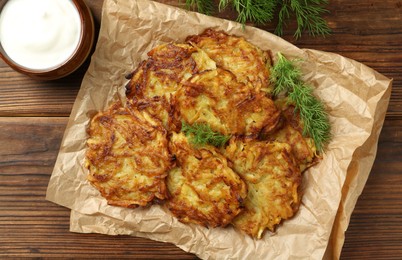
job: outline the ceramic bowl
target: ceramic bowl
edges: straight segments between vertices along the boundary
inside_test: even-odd
[[[92,14],[89,8],[83,0],[71,0],[77,9],[80,16],[81,33],[78,45],[72,55],[58,66],[45,69],[33,69],[27,68],[16,63],[7,55],[0,43],[0,57],[14,70],[27,75],[35,79],[44,80],[52,80],[64,77],[76,71],[84,62],[88,57],[91,51],[94,42],[95,30],[94,22]],[[1,1],[0,6],[1,10],[7,1]]]

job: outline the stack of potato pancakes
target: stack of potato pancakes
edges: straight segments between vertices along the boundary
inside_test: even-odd
[[[297,113],[285,97],[273,99],[271,95],[273,88],[269,78],[272,62],[269,52],[261,50],[241,37],[229,35],[224,32],[208,29],[199,35],[189,36],[184,43],[170,43],[157,46],[148,53],[149,58],[145,60],[128,76],[130,80],[126,87],[127,101],[113,103],[106,111],[100,112],[92,118],[88,130],[86,166],[89,170],[88,180],[97,188],[110,205],[134,208],[140,206],[148,206],[155,203],[162,204],[181,222],[198,224],[209,227],[223,227],[230,224],[257,239],[261,238],[265,229],[273,231],[282,220],[291,218],[297,211],[301,202],[301,190],[302,172],[319,160],[314,143],[311,138],[302,136],[302,123]],[[192,143],[192,134],[184,134],[181,128],[185,125],[206,125],[215,132],[231,139],[218,148],[209,144],[199,145]]]

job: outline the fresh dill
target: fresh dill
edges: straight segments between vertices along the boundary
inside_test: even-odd
[[[189,9],[194,10],[198,10],[198,12],[203,13],[208,15],[212,15],[211,14],[214,8],[214,1],[212,0],[186,0],[186,7]]]
[[[297,24],[297,28],[294,34],[294,36],[296,39],[301,37],[303,31],[307,31],[310,35],[314,36],[319,35],[324,36],[330,34],[331,31],[327,23],[322,16],[324,14],[330,12],[322,6],[329,4],[328,3],[328,0],[285,0],[281,1],[279,0],[282,4],[280,7],[278,14],[278,22],[277,26],[275,30],[275,34],[279,35],[283,35],[283,26],[286,25],[286,20],[290,20],[292,12],[296,20]]]
[[[297,27],[294,34],[295,39],[300,38],[303,32],[306,31],[313,36],[319,35],[324,36],[330,34],[331,31],[326,21],[322,16],[330,11],[324,8],[328,4],[328,0],[219,0],[218,8],[219,12],[223,11],[228,7],[233,8],[237,13],[237,21],[244,25],[248,21],[258,24],[265,24],[273,21],[277,21],[277,25],[274,33],[282,36],[284,27],[286,27],[288,21],[293,18],[297,21]],[[213,0],[186,0],[186,4],[188,8],[202,13],[211,14],[215,6]]]
[[[248,21],[254,22],[258,24],[263,24],[267,22],[267,21],[271,21],[274,17],[274,13],[276,8],[276,1],[258,0],[232,0],[233,7],[238,14],[237,21],[244,24]]]
[[[330,139],[330,123],[323,103],[313,95],[313,88],[302,80],[302,74],[300,70],[296,65],[294,60],[288,60],[282,53],[277,53],[278,59],[271,69],[271,82],[275,85],[273,94],[277,96],[281,93],[287,93],[290,102],[295,105],[295,109],[299,112],[303,125],[303,134],[311,137],[314,141],[318,151],[322,151],[324,147]]]
[[[181,131],[185,133],[184,134],[190,138],[190,142],[195,145],[203,145],[208,144],[212,145],[216,147],[221,147],[226,144],[226,143],[230,138],[230,136],[227,136],[217,132],[213,131],[209,125],[204,123],[195,123],[192,125],[190,125],[183,121],[182,123],[182,127]]]

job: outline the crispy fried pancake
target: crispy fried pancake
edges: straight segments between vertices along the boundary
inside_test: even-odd
[[[312,139],[313,138],[303,137],[302,133],[294,128],[289,124],[285,123],[284,126],[272,135],[271,138],[279,142],[289,143],[293,154],[298,163],[299,167],[302,172],[317,162],[316,148]]]
[[[168,173],[167,184],[171,198],[167,201],[167,205],[170,211],[181,221],[185,223],[194,223],[210,227],[225,226],[230,223],[235,216],[241,211],[242,203],[247,193],[245,184],[239,177],[227,164],[226,158],[220,154],[214,147],[208,146],[204,146],[197,149],[193,147],[188,143],[187,138],[183,133],[179,134],[173,133],[169,145],[171,153],[175,155],[178,167],[174,168]]]
[[[197,74],[188,80],[180,90],[175,95],[175,103],[182,119],[190,124],[197,123],[205,123],[211,126],[213,130],[226,135],[253,135],[257,136],[260,132],[266,133],[272,130],[278,122],[280,113],[271,99],[267,98],[264,93],[258,92],[246,85],[237,81],[235,76],[231,72],[219,68],[215,70],[205,71]]]
[[[284,103],[279,105],[279,108],[282,110],[281,115],[281,126],[279,127],[268,136],[268,140],[274,140],[280,142],[288,143],[292,147],[292,152],[302,172],[313,165],[317,163],[319,159],[315,145],[313,139],[309,137],[303,135],[303,126],[300,117],[299,112],[295,110],[294,106]]]
[[[121,102],[116,102],[107,111],[98,113],[91,121],[88,131],[89,138],[87,142],[86,165],[89,170],[88,180],[96,187],[107,200],[110,205],[129,207],[145,206],[155,200],[164,200],[167,196],[165,181],[167,171],[171,166],[171,157],[168,151],[168,143],[165,129],[155,121],[146,113],[126,107],[122,107]]]
[[[290,146],[286,143],[257,141],[251,140],[232,139],[229,145],[226,149],[225,154],[233,164],[233,168],[242,178],[246,183],[248,187],[248,193],[245,203],[245,210],[232,221],[233,225],[251,236],[255,238],[260,239],[265,229],[273,230],[282,220],[291,218],[297,210],[301,201],[301,195],[299,189],[301,182],[301,173],[295,159],[293,157]]]
[[[261,90],[267,93],[271,93],[272,89],[269,78],[269,69],[272,63],[269,52],[263,51],[254,45],[245,40],[243,37],[240,37],[229,35],[222,31],[218,31],[211,29],[207,29],[201,34],[187,37],[186,41],[191,43],[197,46],[206,52],[210,58],[214,60],[218,66],[230,71],[237,77],[238,81],[247,84],[249,81],[257,90]]]
[[[147,98],[152,98],[158,96],[165,96],[175,92],[181,85],[182,81],[186,80],[194,74],[199,72],[216,68],[215,62],[208,57],[205,52],[189,44],[178,44],[171,43],[158,46],[148,52],[149,58],[141,63],[139,67],[132,73],[130,81],[126,87],[126,94],[128,98],[134,98],[138,99]]]
[[[126,86],[126,95],[136,103],[139,109],[144,109],[154,117],[160,120],[166,129],[176,131],[180,130],[180,122],[178,117],[175,113],[176,111],[171,101],[172,97],[177,90],[181,88],[183,82],[195,74],[203,71],[216,69],[216,63],[208,57],[205,52],[196,47],[186,44],[176,44],[170,43],[157,46],[148,53],[149,58],[141,63],[139,67],[132,73],[130,81]]]

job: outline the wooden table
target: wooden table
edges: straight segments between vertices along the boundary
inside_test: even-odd
[[[77,234],[69,232],[69,210],[49,202],[45,200],[45,194],[71,108],[88,64],[84,64],[77,72],[63,79],[50,82],[36,81],[13,71],[0,61],[0,259],[6,256],[17,257],[96,257],[118,258],[127,257],[134,258],[195,259],[194,255],[185,252],[172,245],[139,238],[124,236],[114,237],[96,234]],[[368,181],[353,213],[342,252],[342,259],[401,259],[402,255],[402,0],[331,0],[328,8],[331,12],[325,17],[333,31],[331,35],[325,38],[320,37],[316,38],[305,35],[297,41],[293,38],[294,24],[290,24],[283,37],[299,47],[334,52],[361,62],[371,67],[390,78],[394,78],[392,95],[385,122],[380,138],[377,157]],[[87,0],[92,10],[99,29],[102,0]],[[215,16],[235,20],[235,13],[230,11]],[[159,0],[172,5],[180,5],[178,0]],[[272,32],[275,25],[268,25],[262,28]]]

